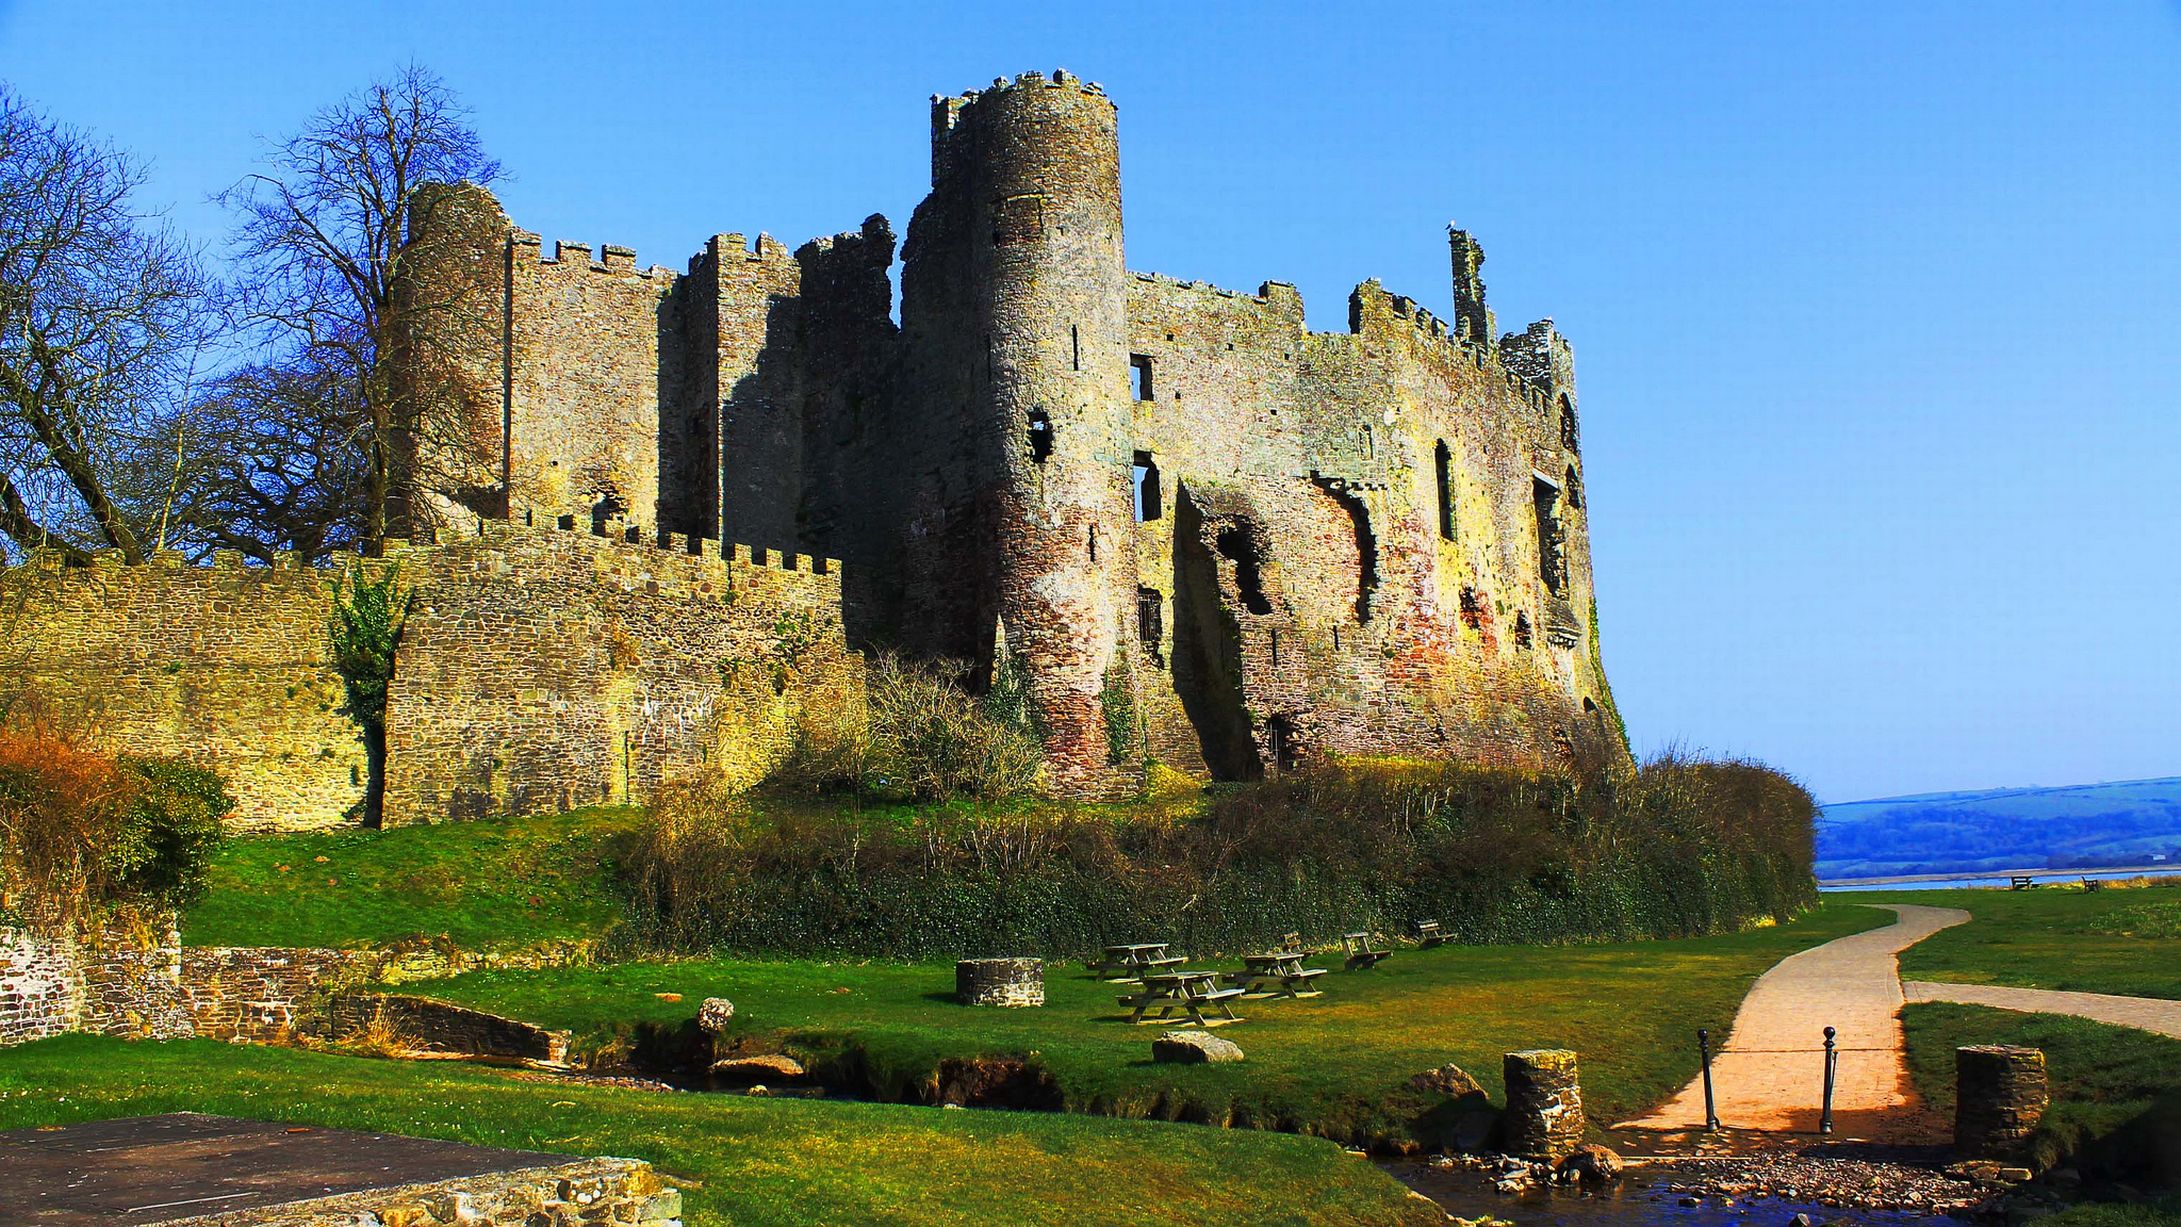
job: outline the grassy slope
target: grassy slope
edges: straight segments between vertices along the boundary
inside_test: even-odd
[[[467,948],[505,947],[601,935],[620,914],[613,869],[617,843],[638,822],[638,810],[585,809],[558,816],[399,828],[237,838],[226,845],[212,868],[206,895],[184,918],[184,942],[193,945],[365,946],[416,936],[444,936]]]
[[[175,1110],[195,1110],[576,1154],[613,1154],[647,1159],[686,1191],[689,1224],[934,1223],[1132,1223],[1171,1220],[1179,1207],[1202,1221],[1347,1224],[1444,1221],[1383,1174],[1322,1141],[1044,1114],[936,1111],[879,1105],[676,1094],[517,1080],[499,1071],[440,1063],[423,1064],[198,1041],[153,1045],[73,1035],[0,1052],[0,1127],[22,1127]]]
[[[1582,1055],[1586,1101],[1596,1122],[1622,1120],[1678,1087],[1692,1073],[1691,1036],[1698,1025],[1724,1030],[1752,979],[1786,954],[1891,920],[1882,910],[1835,902],[1792,924],[1723,937],[1581,947],[1453,947],[1401,952],[1373,971],[1329,974],[1320,999],[1240,1002],[1245,1023],[1220,1030],[1249,1054],[1241,1065],[1177,1067],[1150,1063],[1148,1044],[1160,1027],[1130,1027],[1115,1005],[1116,986],[1096,984],[1079,967],[1049,967],[1045,1008],[1015,1011],[964,1008],[952,1003],[952,967],[946,965],[773,963],[708,960],[468,975],[430,985],[431,994],[580,1033],[579,1044],[608,1047],[646,1022],[671,1028],[689,1020],[703,996],[725,996],[737,1004],[737,1028],[786,1036],[792,1050],[819,1056],[859,1047],[881,1088],[920,1082],[944,1056],[1037,1054],[1076,1110],[1312,1127],[1335,1136],[1406,1122],[1426,1101],[1396,1093],[1411,1074],[1451,1060],[1463,1065],[1497,1097],[1501,1053],[1522,1048],[1565,1045]]]
[[[2087,892],[2078,887],[2049,887],[2026,891],[1973,890],[1854,893],[1857,899],[1959,907],[1971,911],[1976,921],[1934,935],[1901,955],[1904,978],[2005,985],[2181,999],[2181,884]]]
[[[1954,1105],[1954,1048],[1970,1044],[2013,1044],[2039,1048],[2046,1052],[2053,1102],[2033,1143],[2041,1165],[2076,1162],[2095,1186],[2117,1176],[2146,1187],[2181,1188],[2181,1041],[2074,1018],[2022,1014],[1947,1004],[1909,1005],[1902,1015],[1909,1045],[1910,1073],[1920,1093],[1939,1111],[1950,1116]],[[2141,1208],[2082,1209],[2082,1222],[2152,1222]],[[2174,1198],[2166,1209],[2181,1216],[2181,1198]]]

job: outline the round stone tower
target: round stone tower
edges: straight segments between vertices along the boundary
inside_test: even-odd
[[[1049,78],[1032,72],[981,93],[934,102],[935,181],[953,180],[967,214],[969,313],[980,323],[984,376],[974,382],[969,410],[990,464],[984,489],[996,556],[996,605],[1011,661],[1023,669],[1056,789],[1072,795],[1118,795],[1139,786],[1142,768],[1133,721],[1134,640],[1128,629],[1136,591],[1131,462],[1131,383],[1115,106],[1096,88],[1060,71]]]

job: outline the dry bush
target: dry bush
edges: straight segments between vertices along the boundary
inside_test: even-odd
[[[8,896],[31,906],[42,920],[77,920],[98,908],[125,902],[177,908],[201,892],[204,872],[220,840],[220,821],[234,805],[215,774],[171,760],[135,757],[114,758],[87,750],[43,727],[0,731],[0,886]]]
[[[968,671],[955,662],[911,662],[889,653],[876,656],[868,666],[865,710],[857,713],[846,703],[819,702],[805,709],[789,752],[765,782],[771,791],[856,791],[870,796],[907,801],[996,800],[1034,791],[1043,756],[1039,740],[1023,720],[1010,718],[998,705],[970,694],[955,681]]]

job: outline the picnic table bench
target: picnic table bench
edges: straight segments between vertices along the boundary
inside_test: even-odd
[[[1194,1025],[1210,1027],[1241,1021],[1232,1011],[1229,1001],[1243,994],[1241,988],[1218,988],[1216,971],[1147,972],[1142,978],[1139,992],[1118,997],[1119,1004],[1133,1008],[1129,1022],[1136,1024],[1155,1021],[1177,1021],[1176,1011],[1185,1012]],[[1205,1008],[1216,1009],[1220,1017],[1206,1018]]]
[[[1101,959],[1091,967],[1094,975],[1102,979],[1137,980],[1146,972],[1179,966],[1186,961],[1182,956],[1168,956],[1169,942],[1153,942],[1112,945],[1105,946]]]
[[[1443,943],[1446,939],[1442,932],[1440,922],[1433,920],[1418,920],[1411,923],[1420,946],[1427,948]]]
[[[1346,966],[1351,970],[1371,968],[1391,954],[1391,950],[1378,948],[1373,943],[1373,934],[1360,931],[1343,934],[1343,945],[1346,952]]]
[[[1245,997],[1267,997],[1277,994],[1293,998],[1320,995],[1311,985],[1311,981],[1325,973],[1324,969],[1305,968],[1302,964],[1307,956],[1298,949],[1244,957],[1244,971],[1225,973],[1229,984],[1242,992]]]

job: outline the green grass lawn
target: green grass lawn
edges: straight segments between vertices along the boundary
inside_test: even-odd
[[[1954,1105],[1954,1049],[1968,1044],[2010,1044],[2040,1048],[2046,1053],[2053,1103],[2032,1143],[2041,1167],[2068,1163],[2078,1169],[2095,1195],[2116,1180],[2144,1188],[2181,1189],[2181,1041],[2080,1019],[1933,1003],[1909,1005],[1903,1012],[1911,1076],[1919,1092],[1936,1109],[1950,1118]],[[2125,1223],[2138,1208],[2095,1211]]]
[[[1904,952],[1900,959],[1903,978],[1976,983],[2181,999],[2181,884],[2085,891],[2079,887],[2048,887],[2025,891],[1981,890],[1854,892],[1855,899],[1965,908],[1976,917],[1973,922],[1938,933]]]
[[[1313,1131],[1345,1139],[1409,1136],[1415,1115],[1435,1103],[1404,1088],[1411,1074],[1454,1060],[1498,1096],[1502,1053],[1558,1045],[1581,1053],[1585,1098],[1595,1123],[1628,1119],[1694,1075],[1694,1029],[1725,1030],[1751,981],[1783,956],[1891,920],[1890,912],[1849,903],[1830,903],[1794,923],[1719,937],[1613,945],[1405,949],[1372,971],[1329,973],[1321,998],[1240,1002],[1244,1023],[1219,1030],[1248,1054],[1238,1066],[1153,1065],[1148,1044],[1163,1027],[1129,1025],[1114,998],[1125,986],[1099,984],[1074,964],[1048,966],[1046,1006],[1027,1010],[968,1009],[952,1002],[952,965],[698,960],[469,974],[426,986],[432,995],[578,1033],[578,1050],[609,1053],[689,1023],[704,996],[724,996],[736,1003],[736,1028],[761,1040],[777,1040],[819,1068],[857,1074],[881,1098],[909,1097],[945,1057],[1030,1056],[1057,1081],[1070,1110],[1131,1117],[1166,1117]]]
[[[504,1072],[445,1063],[417,1063],[203,1041],[143,1044],[73,1035],[0,1051],[0,1129],[183,1110],[415,1135],[569,1154],[609,1154],[648,1160],[684,1191],[689,1224],[1040,1223],[1079,1225],[1192,1220],[1292,1224],[1421,1224],[1445,1219],[1372,1166],[1320,1140],[1052,1114],[942,1111],[885,1105],[680,1094],[520,1080]]]
[[[184,917],[183,941],[198,946],[375,946],[418,935],[447,937],[466,949],[507,948],[548,941],[599,937],[620,917],[620,897],[614,869],[618,846],[641,819],[636,809],[599,808],[546,817],[466,822],[390,829],[237,837],[224,847],[211,869],[206,894]]]

